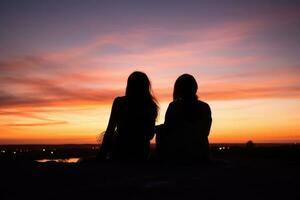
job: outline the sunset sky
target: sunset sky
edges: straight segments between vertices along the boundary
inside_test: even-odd
[[[165,111],[172,98],[172,90],[176,78],[183,73],[189,73],[195,76],[199,84],[198,97],[211,106],[213,121],[210,139],[211,143],[228,142],[245,142],[249,140],[256,142],[300,142],[300,1],[243,1],[139,0],[135,1],[95,0],[49,0],[23,1],[7,0],[0,3],[0,144],[47,144],[96,143],[99,134],[105,130],[108,120],[113,99],[124,94],[128,75],[135,70],[146,72],[151,80],[154,93],[160,104],[160,115],[156,124],[163,123]]]

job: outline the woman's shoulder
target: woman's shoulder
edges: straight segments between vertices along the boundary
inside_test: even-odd
[[[195,105],[195,104],[199,106],[206,107],[210,107],[209,104],[203,101],[199,100],[183,101],[185,100],[175,100],[171,102],[170,101],[169,106],[173,106],[182,105],[191,104]]]
[[[205,106],[205,107],[209,107],[209,104],[203,101],[199,100],[197,100],[198,105]]]
[[[173,101],[169,103],[168,107],[174,107],[175,106],[176,108],[177,104],[179,104],[179,102],[175,100],[173,100]]]
[[[113,102],[113,104],[118,105],[124,103],[126,101],[126,97],[124,96],[119,96],[115,98]]]
[[[210,111],[211,110],[209,104],[203,101],[199,100],[197,101],[198,107],[199,107],[206,110]]]
[[[116,102],[121,101],[125,101],[126,100],[126,96],[119,96],[115,97],[114,101]]]

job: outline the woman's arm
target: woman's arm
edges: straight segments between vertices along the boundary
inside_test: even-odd
[[[204,107],[200,110],[202,110],[201,112],[203,113],[199,114],[199,116],[203,116],[201,117],[195,121],[191,123],[187,123],[189,127],[193,127],[193,129],[200,133],[200,135],[204,137],[208,137],[210,132],[212,122],[211,111],[211,110],[208,104],[205,103]]]
[[[154,136],[155,132],[155,127],[156,129],[155,124],[155,118],[149,120],[147,131],[148,129],[148,136],[147,134],[148,140],[152,140]]]
[[[168,107],[166,111],[164,123],[164,126],[172,126],[174,122],[174,114],[173,103],[170,103],[168,106]]]
[[[100,156],[105,159],[110,148],[111,150],[113,143],[113,138],[117,123],[118,104],[118,98],[116,98],[113,103],[109,120],[108,125],[103,138],[101,147],[100,152]]]
[[[116,128],[117,120],[118,107],[119,101],[117,96],[114,101],[112,107],[110,116],[107,128],[105,132],[105,134],[109,134],[110,135],[114,134]]]
[[[209,136],[210,131],[212,122],[211,111],[210,106],[207,104],[205,116],[205,119],[204,130],[206,134],[206,136]]]

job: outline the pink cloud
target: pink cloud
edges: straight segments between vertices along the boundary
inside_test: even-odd
[[[279,69],[278,74],[282,71],[287,75],[279,81],[269,76],[268,72],[258,68],[259,74],[248,74],[247,71],[242,75],[233,70],[255,65],[264,57],[257,55],[240,55],[228,56],[216,54],[216,50],[233,49],[239,49],[241,42],[255,34],[258,29],[265,28],[265,22],[269,19],[261,20],[255,19],[248,21],[236,21],[213,27],[199,28],[192,30],[180,30],[172,34],[184,39],[177,43],[173,42],[162,45],[151,45],[150,39],[170,35],[170,31],[162,28],[156,29],[132,30],[126,34],[114,33],[100,36],[91,42],[80,46],[47,53],[42,55],[29,56],[9,61],[0,62],[0,70],[3,74],[0,81],[5,87],[0,99],[2,107],[9,106],[35,105],[44,106],[74,105],[96,103],[108,103],[116,95],[124,94],[127,76],[135,69],[142,70],[150,73],[152,82],[161,84],[174,83],[176,76],[186,72],[194,73],[201,80],[200,85],[204,86],[201,90],[208,99],[222,99],[222,95],[227,99],[245,98],[255,96],[253,91],[265,90],[265,92],[258,92],[256,97],[273,97],[277,95],[282,96],[277,92],[266,92],[272,90],[272,86],[262,89],[247,83],[255,77],[259,81],[257,84],[268,82],[276,83],[274,90],[280,90],[284,88],[288,91],[295,92],[289,84],[297,82],[297,76],[284,69]],[[103,54],[96,52],[108,44],[113,44],[128,50],[124,53],[116,54]],[[159,97],[172,92],[162,92],[163,88],[171,90],[173,86],[155,85]],[[198,72],[210,70],[209,77],[201,77]],[[244,80],[239,83],[240,87],[235,87],[234,76]],[[221,75],[218,68],[228,69],[229,74]],[[165,77],[164,80],[160,80],[163,74],[171,74]],[[277,83],[283,81],[284,85],[278,87]],[[250,95],[243,95],[248,91]]]
[[[57,122],[52,122],[36,123],[18,123],[10,124],[6,124],[3,126],[18,127],[24,127],[28,126],[32,127],[37,126],[47,126],[52,125],[50,126],[56,125],[60,125],[69,124],[65,121],[55,121]]]

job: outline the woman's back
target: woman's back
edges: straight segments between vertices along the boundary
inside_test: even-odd
[[[156,115],[156,111],[154,106],[150,104],[146,105],[148,103],[135,101],[128,98],[124,96],[116,98],[118,118],[116,126],[116,151],[118,151],[114,153],[120,154],[129,153],[134,155],[139,154],[145,150],[147,154],[150,142],[154,134],[154,130]]]
[[[202,158],[208,156],[208,137],[210,129],[211,123],[211,113],[209,105],[204,102],[195,99],[191,100],[183,100],[173,101],[169,106],[166,114],[165,121],[165,126],[167,137],[167,147],[168,155],[171,159],[173,157],[177,159],[185,159]]]
[[[166,116],[166,122],[164,123],[174,123],[174,126],[182,126],[182,123],[194,123],[198,121],[205,120],[210,117],[210,109],[208,104],[202,101],[196,100],[197,99],[194,99],[190,100],[180,100],[171,102],[167,111]]]

